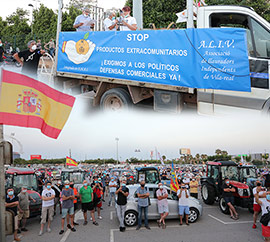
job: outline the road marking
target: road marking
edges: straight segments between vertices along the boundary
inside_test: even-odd
[[[61,242],[65,242],[67,239],[71,231],[69,228],[64,234],[60,241]],[[83,214],[82,214],[81,210],[80,210],[76,212],[75,215],[75,221],[76,223],[79,219],[83,218]]]
[[[114,232],[116,232],[120,230],[118,229],[110,229],[110,242],[114,242]],[[166,228],[179,228],[181,227],[179,226],[181,225],[173,225],[171,226],[166,226]],[[129,228],[125,230],[127,231],[135,231],[136,229],[136,227],[132,228]],[[151,227],[151,229],[160,229],[160,227]],[[139,229],[141,230],[147,230],[147,229],[142,227],[142,228]],[[181,226],[182,228],[183,227],[188,226],[183,224],[183,226]]]
[[[241,221],[229,222],[225,222],[218,218],[217,218],[214,216],[210,214],[208,214],[208,216],[222,223],[223,224],[227,225],[234,224],[242,224],[249,223],[253,223],[253,221]]]
[[[64,234],[60,241],[61,242],[65,242],[67,239],[71,231],[69,228]]]
[[[224,224],[227,224],[225,222],[217,218],[212,215],[208,214],[208,216]]]
[[[113,220],[113,213],[115,213],[115,211],[111,211],[110,214],[110,220]]]

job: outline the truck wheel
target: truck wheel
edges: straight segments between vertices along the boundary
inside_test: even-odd
[[[114,88],[107,91],[103,94],[101,98],[100,105],[101,109],[105,110],[109,110],[116,111],[121,109],[128,108],[131,106],[132,102],[131,98],[129,94],[125,89],[121,88]]]
[[[229,212],[229,208],[223,197],[222,196],[219,200],[219,204],[220,210],[223,212],[221,213],[227,214],[231,213]]]
[[[205,183],[203,185],[202,183],[201,195],[202,193],[202,198],[205,204],[211,205],[214,204],[215,200],[215,192],[214,187],[209,184]]]
[[[135,226],[138,222],[138,214],[137,212],[132,210],[128,210],[128,212],[127,210],[125,214],[124,221],[125,225],[129,227],[131,226]]]

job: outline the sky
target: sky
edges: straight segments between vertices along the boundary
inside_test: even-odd
[[[58,10],[58,0],[12,0],[6,1],[2,0],[0,11],[0,17],[5,18],[9,15],[16,11],[16,8],[20,7],[21,8],[31,11],[31,7],[28,6],[28,4],[32,4],[34,7],[38,7],[41,3],[50,8],[54,10]],[[98,7],[103,7],[106,11],[106,9],[110,9],[113,7],[118,8],[122,8],[127,0],[98,0]],[[65,7],[67,3],[68,5],[69,0],[62,0],[64,1],[64,5]]]
[[[190,148],[193,155],[197,153],[205,153],[210,155],[214,154],[217,148],[228,151],[231,154],[245,154],[261,152],[270,152],[270,137],[269,118],[243,116],[239,117],[226,117],[200,116],[195,113],[188,114],[176,115],[163,113],[159,113],[146,109],[142,111],[133,111],[116,113],[114,112],[108,112],[104,113],[99,111],[89,110],[89,99],[77,97],[76,101],[70,116],[65,126],[57,140],[49,138],[44,135],[37,129],[9,126],[4,126],[5,139],[12,142],[11,133],[15,133],[14,137],[23,145],[23,152],[22,157],[29,160],[31,154],[40,154],[44,158],[62,158],[68,155],[70,150],[72,158],[79,160],[101,158],[112,158],[116,159],[116,142],[115,138],[119,138],[118,146],[119,148],[119,159],[122,161],[133,156],[139,159],[150,159],[150,152],[156,149],[163,155],[170,159],[179,157],[179,148]],[[14,151],[20,151],[18,143],[14,140]],[[134,152],[139,149],[141,152]]]

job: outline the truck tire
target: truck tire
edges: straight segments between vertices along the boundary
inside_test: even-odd
[[[214,187],[207,183],[203,183],[202,185],[201,192],[202,198],[205,204],[211,205],[214,204],[215,200],[215,192]]]
[[[229,208],[226,202],[225,201],[225,200],[222,196],[219,200],[219,207],[222,212],[222,213],[226,214],[230,214]]]
[[[129,94],[125,89],[121,88],[115,88],[108,90],[102,95],[100,103],[100,108],[104,110],[110,110],[115,111],[123,109],[127,109],[131,107],[132,102],[131,98]]]

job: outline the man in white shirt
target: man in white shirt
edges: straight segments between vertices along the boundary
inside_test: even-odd
[[[105,31],[117,30],[118,26],[117,25],[118,22],[115,17],[116,17],[116,14],[114,12],[110,12],[108,17],[104,20],[104,27]]]
[[[89,25],[88,23],[93,20],[89,17],[90,12],[89,8],[84,8],[81,15],[77,16],[74,22],[73,26],[76,30],[77,31],[91,31],[94,27],[94,21],[93,23]]]
[[[159,189],[156,191],[156,195],[158,200],[157,205],[158,203],[158,210],[161,217],[160,218],[157,222],[159,227],[162,225],[162,228],[166,228],[165,219],[168,216],[169,212],[167,197],[168,197],[168,193],[166,188],[164,188],[162,183],[159,183],[158,185]]]
[[[129,6],[125,6],[124,8],[123,6],[122,13],[122,22],[121,20],[122,25],[120,27],[120,31],[128,31],[137,30],[137,22],[135,18],[131,16],[130,15],[131,10]]]
[[[180,221],[180,225],[182,225],[182,218],[185,213],[186,216],[186,224],[189,225],[188,221],[189,213],[189,197],[190,195],[188,190],[187,189],[186,185],[182,182],[179,190],[177,191],[177,195],[179,199],[179,209]]]
[[[47,182],[45,189],[42,192],[42,196],[41,194],[42,199],[42,203],[41,222],[41,227],[39,235],[41,236],[43,232],[44,226],[46,222],[47,214],[48,212],[48,223],[47,232],[51,232],[50,226],[53,219],[54,211],[54,204],[55,192],[51,187],[51,182]]]
[[[252,228],[255,229],[257,228],[256,223],[259,212],[260,214],[261,208],[261,207],[256,201],[255,195],[258,193],[259,196],[263,194],[264,192],[262,190],[262,186],[260,181],[256,181],[256,187],[253,188],[254,201],[253,206],[253,212],[254,210],[253,219],[254,222]]]

